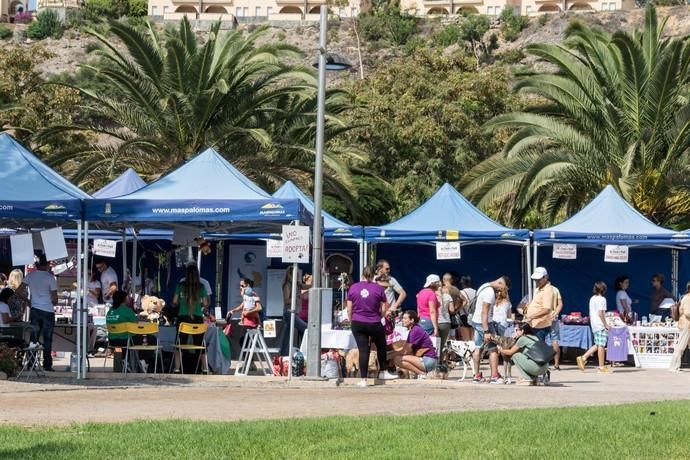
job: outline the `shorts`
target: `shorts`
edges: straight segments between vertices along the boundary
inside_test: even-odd
[[[424,356],[422,357],[421,358],[422,364],[426,372],[430,372],[434,370],[437,366],[438,362],[438,359]]]
[[[549,337],[551,342],[556,341],[560,341],[560,324],[558,320],[556,320],[552,322],[552,324],[551,329]]]
[[[481,347],[484,343],[484,334],[485,332],[482,324],[471,322],[472,326],[475,332],[475,336],[474,340],[477,347]],[[494,327],[494,323],[489,323],[489,332],[492,334],[496,334]]]
[[[546,341],[547,338],[550,337],[551,331],[551,326],[547,326],[549,327],[541,328],[533,328],[535,335],[542,341]]]
[[[434,329],[433,324],[431,320],[427,318],[421,318],[419,322],[419,326],[428,334],[431,335],[434,333]]]
[[[599,346],[604,347],[607,345],[608,337],[608,330],[604,329],[593,333],[595,334],[594,335],[594,341],[595,345]]]

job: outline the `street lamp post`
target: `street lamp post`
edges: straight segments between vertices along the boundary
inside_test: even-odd
[[[327,35],[328,5],[320,5],[320,35],[318,60],[315,65],[318,69],[317,115],[315,157],[314,195],[314,217],[312,243],[312,268],[313,284],[309,296],[309,312],[307,342],[307,376],[316,378],[320,377],[321,333],[322,291],[322,223],[323,179],[323,154],[324,146],[326,70],[346,70],[351,67],[348,62],[336,55],[329,55],[327,51]]]

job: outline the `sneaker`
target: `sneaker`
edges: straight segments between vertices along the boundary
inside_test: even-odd
[[[37,342],[30,342],[28,348],[29,349],[35,349],[39,347],[41,345]]]
[[[367,380],[359,380],[361,381],[357,383],[356,386],[360,388],[366,388],[368,385]]]
[[[397,379],[399,378],[397,374],[392,373],[386,370],[387,371],[380,371],[378,375],[378,379],[383,380],[392,380]]]
[[[542,381],[544,386],[548,386],[550,383],[550,371],[547,371],[544,375]]]
[[[553,366],[553,370],[557,370],[559,371],[561,370],[560,366]]]
[[[578,366],[581,371],[584,371],[585,369],[585,361],[583,357],[582,356],[578,356],[576,359],[577,363]]]
[[[489,382],[491,384],[499,384],[503,385],[504,383],[504,379],[499,375],[500,376],[492,377]]]
[[[604,366],[605,367],[599,367],[598,369],[598,373],[606,374],[610,374],[611,372],[608,367]]]
[[[504,383],[507,385],[512,385],[514,383],[512,379],[510,378],[508,378],[504,380]]]
[[[425,380],[427,379],[427,375],[425,374],[418,374],[416,378],[418,380]]]
[[[484,379],[481,373],[478,373],[474,375],[472,382],[475,383],[481,383],[485,380]]]

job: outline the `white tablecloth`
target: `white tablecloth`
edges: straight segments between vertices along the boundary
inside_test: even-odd
[[[357,346],[351,330],[340,330],[326,329],[322,329],[321,342],[321,349],[340,349],[347,350],[355,348]],[[408,334],[408,330],[400,325],[395,328],[396,333],[399,334],[401,340],[406,340]],[[300,351],[306,356],[308,331],[305,331],[300,347]]]

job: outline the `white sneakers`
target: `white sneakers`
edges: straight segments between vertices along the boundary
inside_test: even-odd
[[[378,377],[379,380],[392,380],[400,378],[397,374],[391,373],[388,370],[379,372]]]
[[[366,388],[368,385],[367,380],[363,379],[365,380],[359,380],[361,381],[357,383],[356,386],[362,388]]]
[[[39,342],[30,342],[28,346],[28,349],[36,349],[40,347],[41,346]]]

